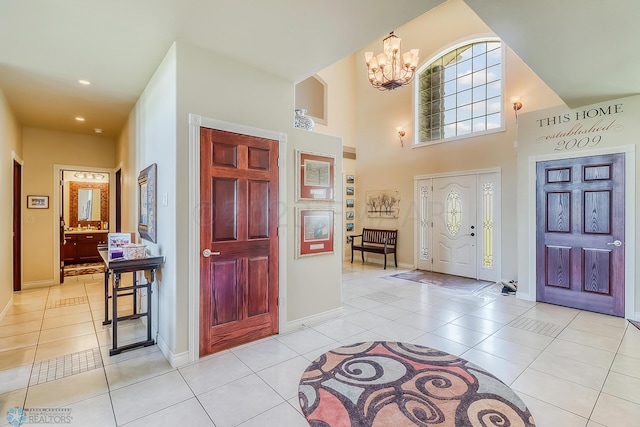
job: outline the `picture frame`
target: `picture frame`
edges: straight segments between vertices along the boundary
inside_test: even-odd
[[[331,208],[296,208],[296,244],[296,258],[319,255],[333,254],[335,240],[334,236],[335,224],[335,209]]]
[[[138,231],[142,239],[148,240],[156,244],[157,230],[157,185],[156,181],[157,177],[157,164],[155,162],[141,171],[138,177]]]
[[[353,221],[354,219],[354,211],[346,211],[346,220],[350,220]]]
[[[346,199],[346,207],[349,208],[354,208],[354,199]]]
[[[27,208],[32,209],[49,209],[49,196],[27,195]]]
[[[351,232],[354,231],[354,223],[346,223],[346,230],[347,232]]]
[[[398,189],[389,189],[385,190],[381,190],[367,191],[365,194],[365,200],[367,216],[369,218],[391,218],[389,219],[399,218],[400,193]]]
[[[300,150],[296,150],[296,197],[297,201],[335,201],[335,156],[326,154],[307,152]]]
[[[355,191],[354,187],[348,186],[346,188],[346,195],[350,195],[348,196],[354,195]]]
[[[355,179],[354,175],[346,175],[346,183],[349,184],[354,184],[355,180]]]

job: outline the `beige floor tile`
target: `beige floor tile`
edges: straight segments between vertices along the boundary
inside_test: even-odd
[[[71,426],[94,427],[115,427],[116,424],[111,403],[111,398],[108,392],[97,396],[68,405],[72,417],[72,422]]]
[[[16,335],[39,331],[42,323],[41,319],[28,322],[20,323],[4,326],[0,326],[0,338],[4,338]]]
[[[567,326],[570,328],[595,334],[609,337],[617,339],[621,339],[625,333],[626,327],[625,322],[621,325],[619,324],[615,326],[607,323],[603,323],[600,318],[586,317],[582,317],[579,315]]]
[[[56,328],[64,326],[78,324],[80,323],[93,321],[92,313],[89,311],[82,311],[82,312],[60,316],[50,317],[45,318],[42,324],[42,328],[43,330]]]
[[[46,360],[60,356],[99,347],[95,333],[82,335],[41,344],[38,345],[35,358],[35,362]]]
[[[68,325],[46,330],[42,330],[39,339],[39,344],[46,343],[88,334],[95,333],[94,326],[92,320],[87,322]]]
[[[29,387],[27,394],[26,405],[28,407],[49,408],[64,407],[80,401],[109,392],[103,370],[99,368],[89,371],[52,381]]]
[[[25,365],[23,366],[17,367],[4,370],[0,370],[0,393],[6,393],[27,387],[31,372],[31,365]]]
[[[0,370],[8,369],[16,367],[25,365],[32,364],[34,360],[36,350],[36,346],[31,346],[29,347],[24,347],[16,349],[4,351],[0,352]]]
[[[637,404],[640,404],[640,378],[632,377],[615,372],[610,372],[603,387],[602,391],[607,394],[631,401]]]
[[[629,327],[631,328],[627,328],[625,335],[623,338],[617,353],[633,357],[638,357],[640,354],[640,330],[634,327]]]
[[[605,393],[601,393],[595,406],[591,419],[592,420],[604,426],[611,427],[617,427],[637,425],[638,420],[640,420],[640,405]]]
[[[126,427],[165,427],[181,426],[214,427],[213,423],[205,411],[196,398],[192,398],[141,418],[126,424]],[[284,426],[293,427],[290,424],[278,424]],[[270,425],[263,423],[263,427]]]
[[[517,393],[527,406],[532,415],[533,415],[536,427],[583,427],[586,425],[587,419],[570,412],[551,404],[545,402],[523,393]]]
[[[529,365],[540,353],[542,351],[536,348],[514,343],[494,336],[491,336],[486,339],[474,347],[474,348],[482,351],[502,358],[515,363]]]
[[[477,365],[499,378],[503,382],[508,385],[512,383],[527,368],[527,364],[519,364],[479,350],[474,348],[469,350],[460,356],[472,363]]]
[[[577,343],[611,352],[616,352],[621,342],[622,337],[612,337],[603,335],[599,335],[584,331],[569,328],[565,328],[558,336],[557,338]]]
[[[26,334],[16,335],[3,338],[0,338],[0,348],[4,350],[8,350],[25,347],[33,346],[37,344],[40,332],[32,332]]]
[[[615,359],[611,368],[611,371],[626,375],[640,379],[640,358],[626,356],[622,354],[618,354]],[[637,355],[640,356],[640,353]]]
[[[459,343],[469,347],[472,347],[487,338],[490,335],[449,323],[430,332],[430,333]]]
[[[561,326],[566,326],[576,317],[579,312],[578,310],[569,309],[562,307],[557,307],[549,308],[549,306],[544,304],[539,304],[530,309],[522,315],[528,318],[541,321],[557,324]]]
[[[615,352],[606,351],[573,342],[556,339],[543,352],[549,352],[564,358],[567,358],[602,368],[609,369],[615,357]]]
[[[585,418],[588,418],[597,399],[599,392],[590,388],[543,373],[530,368],[529,367],[511,386],[515,391],[524,393],[549,404],[557,406]]]
[[[174,370],[161,352],[154,352],[105,366],[105,371],[111,391],[127,386],[131,384],[143,381],[156,376],[164,374],[170,371]]]
[[[91,311],[88,302],[83,304],[78,304],[76,305],[57,308],[47,309],[45,312],[44,317],[47,318],[52,317],[69,315],[87,311]]]
[[[506,326],[494,334],[495,337],[514,343],[542,350],[546,348],[553,340],[553,337],[548,336],[516,328],[510,326]]]
[[[44,314],[44,310],[36,310],[38,311],[33,311],[19,314],[7,315],[0,321],[0,326],[6,326],[15,324],[20,323],[29,322],[38,320],[42,321]]]
[[[563,358],[548,352],[544,352],[529,366],[533,369],[566,380],[580,384],[598,391],[601,390],[609,371],[605,368],[599,368],[585,363]]]
[[[6,311],[6,315],[11,315],[22,314],[31,312],[36,311],[43,311],[45,308],[45,302],[23,304],[19,304],[15,303]]]
[[[581,311],[576,317],[575,321],[583,321],[586,323],[597,323],[625,329],[629,325],[626,319],[622,317],[618,317],[609,315],[586,311]]]
[[[10,409],[16,407],[22,407],[24,403],[25,398],[27,391],[27,387],[20,389],[5,393],[0,394],[0,426],[10,425],[6,421],[5,417]]]

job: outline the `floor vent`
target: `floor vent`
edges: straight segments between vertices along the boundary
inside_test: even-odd
[[[51,309],[78,305],[88,303],[88,299],[85,295],[81,297],[78,297],[55,300],[50,302],[47,308]]]
[[[67,377],[103,367],[103,363],[99,347],[87,350],[62,356],[34,363],[29,383],[29,387]]]
[[[522,317],[515,320],[509,324],[509,326],[520,329],[539,334],[548,336],[555,337],[563,330],[563,326],[547,322],[540,321],[523,317]]]

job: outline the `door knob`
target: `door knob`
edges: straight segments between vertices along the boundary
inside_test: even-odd
[[[219,252],[214,252],[207,248],[208,249],[203,250],[203,256],[208,258],[209,257],[213,255],[216,256],[222,254]]]
[[[618,247],[622,245],[622,242],[620,240],[616,240],[613,242],[608,242],[607,245],[612,245]]]

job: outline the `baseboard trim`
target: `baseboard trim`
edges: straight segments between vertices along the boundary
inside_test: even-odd
[[[53,280],[41,280],[43,281],[38,281],[24,282],[22,285],[21,290],[30,289],[35,289],[40,288],[49,287],[54,285]]]
[[[177,368],[186,365],[190,362],[189,356],[189,352],[187,351],[181,353],[175,354],[169,349],[169,347],[162,337],[158,334],[156,338],[156,343],[161,351],[165,357],[169,362],[173,368]]]
[[[316,324],[339,317],[343,314],[343,307],[341,307],[321,313],[287,322],[285,325],[285,330],[280,330],[279,333],[283,334],[296,331],[302,329],[303,327],[312,325]]]
[[[0,313],[0,320],[1,322],[4,318],[8,310],[12,307],[13,301],[13,292],[6,306],[4,307]]]
[[[373,264],[381,266],[384,266],[384,258],[369,258],[365,261],[365,265],[369,264]],[[415,269],[415,266],[413,264],[398,262],[398,268],[411,269]],[[389,258],[387,260],[387,268],[395,268],[394,260]],[[353,264],[362,264],[361,259],[354,259]],[[350,262],[350,258],[345,261]]]

